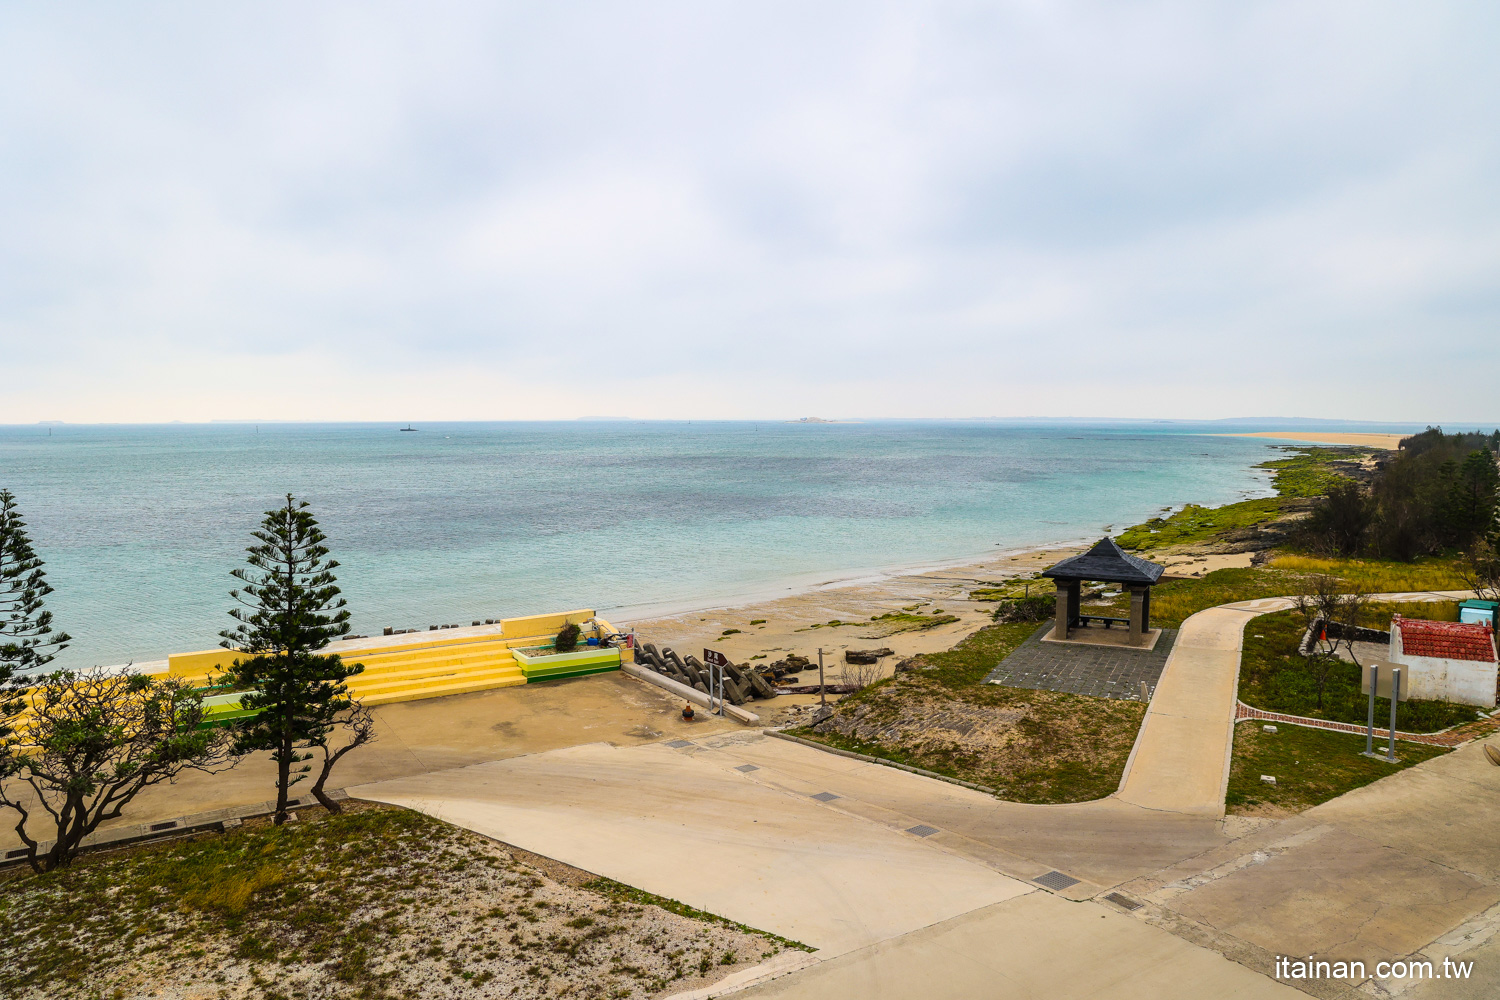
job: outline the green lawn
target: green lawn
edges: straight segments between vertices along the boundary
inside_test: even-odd
[[[1307,660],[1296,653],[1306,624],[1299,613],[1293,610],[1256,617],[1246,626],[1238,696],[1247,704],[1265,710],[1358,724],[1368,721],[1368,696],[1361,692],[1360,668],[1353,663],[1339,662],[1333,667],[1325,689],[1321,708],[1318,703],[1315,681]],[[1397,729],[1409,732],[1432,732],[1477,719],[1475,707],[1434,701],[1411,701],[1398,704]],[[1388,625],[1391,613],[1397,610],[1409,615],[1456,617],[1455,604],[1439,602],[1435,604],[1386,605],[1370,608],[1366,621],[1372,628]],[[1376,724],[1389,722],[1389,700],[1376,699]]]
[[[1265,805],[1292,811],[1301,811],[1408,767],[1448,752],[1441,748],[1398,741],[1396,764],[1361,756],[1365,746],[1365,736],[1278,724],[1277,733],[1264,732],[1262,723],[1242,722],[1236,725],[1230,775],[1225,802],[1230,812],[1254,812]],[[1262,774],[1277,778],[1275,786],[1261,780]],[[1377,737],[1376,751],[1386,743]]]

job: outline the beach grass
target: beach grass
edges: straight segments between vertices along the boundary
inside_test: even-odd
[[[1423,557],[1409,563],[1390,560],[1331,558],[1300,554],[1282,554],[1273,558],[1270,563],[1272,569],[1303,576],[1331,575],[1345,582],[1351,592],[1382,593],[1435,590],[1445,591],[1468,589],[1462,575],[1462,560],[1449,557]]]
[[[1115,792],[1145,712],[1144,703],[984,684],[984,676],[1038,628],[1036,622],[990,625],[966,637],[949,650],[915,657],[914,667],[841,700],[828,722],[791,731],[796,735],[828,745],[916,767],[995,789],[1002,799],[1037,804],[1088,801]]]
[[[1265,732],[1261,723],[1243,722],[1236,725],[1226,800],[1227,810],[1239,813],[1298,812],[1334,798],[1400,770],[1444,754],[1447,749],[1399,741],[1395,764],[1363,756],[1365,736],[1279,724],[1275,733]],[[1262,774],[1276,778],[1275,785],[1262,781]],[[1387,745],[1377,735],[1376,748]]]

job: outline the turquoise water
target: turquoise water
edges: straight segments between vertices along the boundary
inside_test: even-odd
[[[1094,537],[1182,502],[1219,503],[1267,493],[1267,476],[1250,468],[1274,452],[1265,441],[1135,428],[958,423],[578,423],[424,425],[408,434],[391,425],[196,425],[0,427],[0,485],[16,493],[56,591],[48,603],[75,642],[56,662],[64,667],[162,658],[169,652],[212,647],[228,621],[230,577],[261,514],[288,490],[310,501],[331,541],[356,632],[514,616],[584,606],[624,619],[651,608],[707,606],[876,571],[983,556],[1004,549]]]

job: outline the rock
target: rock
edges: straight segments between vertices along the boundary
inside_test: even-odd
[[[752,671],[749,678],[750,686],[754,694],[761,698],[771,698],[777,696],[774,688],[760,673]]]
[[[845,661],[852,664],[872,664],[877,662],[880,658],[893,655],[891,648],[882,647],[874,650],[846,650],[844,654]]]
[[[896,664],[894,671],[896,673],[908,672],[922,669],[925,665],[919,656],[915,656],[904,659]]]

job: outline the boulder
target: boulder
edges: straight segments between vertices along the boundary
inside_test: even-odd
[[[844,656],[845,661],[852,664],[872,664],[877,662],[880,658],[893,655],[891,648],[882,647],[877,649],[867,650],[846,650]]]

